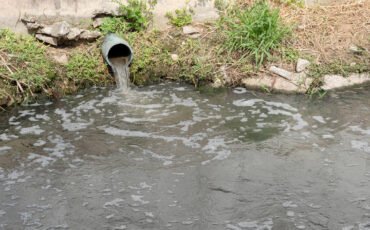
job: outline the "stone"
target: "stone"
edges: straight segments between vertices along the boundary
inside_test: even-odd
[[[308,60],[299,58],[296,65],[296,71],[299,73],[305,71],[310,65],[311,64],[309,60],[308,62]]]
[[[103,23],[104,19],[105,18],[95,18],[93,21],[93,27],[96,28],[100,27]]]
[[[274,78],[270,76],[265,75],[263,76],[255,76],[246,78],[242,80],[242,84],[247,88],[252,89],[257,89],[268,88],[270,91],[272,86]]]
[[[47,44],[49,44],[53,46],[58,46],[58,39],[56,38],[41,34],[36,34],[35,38],[36,36],[36,40],[37,39]]]
[[[271,66],[269,69],[269,71],[282,77],[288,80],[293,80],[293,78],[294,74],[291,72],[281,68],[279,68],[275,66]]]
[[[94,19],[104,17],[110,17],[119,16],[119,14],[118,10],[104,9],[98,9],[93,12],[93,16],[92,18]]]
[[[176,62],[177,61],[179,60],[179,56],[176,54],[171,54],[171,59]]]
[[[215,88],[220,88],[224,86],[223,81],[218,77],[216,78],[215,78],[212,84],[212,87]]]
[[[363,84],[367,82],[370,82],[370,74],[366,73],[368,74],[352,74],[348,77],[344,77],[340,75],[325,75],[323,78],[323,85],[321,88],[325,90],[330,90],[348,87],[356,85]]]
[[[36,23],[27,22],[29,23],[25,23],[25,25],[27,29],[32,31],[33,29],[34,31],[44,28],[44,25],[40,24],[35,22]]]
[[[81,40],[85,40],[90,41],[95,40],[101,36],[101,33],[98,31],[92,31],[86,30],[82,30],[81,35],[80,33],[80,38]]]
[[[40,30],[38,33],[51,36],[57,38],[61,38],[67,35],[70,31],[71,27],[67,22],[63,21],[54,24],[50,26],[47,26]]]
[[[74,40],[78,40],[80,35],[83,32],[80,29],[76,28],[71,28],[69,33],[68,34],[66,38],[71,41]]]
[[[191,26],[184,26],[183,28],[183,32],[185,35],[189,35],[200,34],[201,30],[198,28]]]
[[[68,64],[68,56],[64,53],[60,53],[62,54],[54,54],[52,57],[56,63],[58,63],[62,65],[64,65]]]
[[[349,49],[352,53],[360,55],[361,54],[365,51],[365,49],[352,44],[353,45],[350,45]]]
[[[36,21],[35,17],[29,16],[24,16],[26,17],[22,17],[21,20],[23,23],[35,23]]]

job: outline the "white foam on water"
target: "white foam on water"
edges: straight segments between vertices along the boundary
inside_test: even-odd
[[[282,123],[285,127],[285,131],[290,131],[290,129],[297,130],[303,129],[304,127],[309,126],[307,122],[303,120],[302,115],[298,113],[298,109],[295,108],[287,104],[279,102],[275,102],[265,101],[261,99],[251,99],[247,100],[245,99],[241,99],[239,100],[235,100],[232,104],[238,107],[247,107],[256,108],[257,106],[258,105],[267,110],[268,112],[261,117],[260,115],[260,118],[268,118],[268,115],[281,115],[290,117],[294,120],[296,121],[296,125],[291,126],[290,124],[286,123]],[[261,114],[262,112],[258,109],[256,110],[252,110],[254,111],[248,110],[253,114]]]
[[[71,119],[73,115],[72,113],[68,113],[63,109],[56,109],[55,112],[55,114],[57,114],[61,116],[62,120],[62,128],[68,131],[77,131],[85,129],[94,123],[94,119],[90,119],[89,121],[79,118],[78,118],[74,121],[71,120]],[[89,108],[89,106],[86,106],[86,108]],[[85,108],[83,105],[82,108]]]
[[[26,172],[22,171],[15,170],[13,171],[12,172],[8,174],[8,179],[11,180],[16,180],[23,176],[25,173]]]
[[[227,224],[226,227],[227,229],[234,230],[243,230],[241,228],[231,224]]]
[[[199,147],[200,145],[193,141],[199,140],[200,135],[195,135],[189,138],[186,138],[174,136],[164,136],[150,133],[141,131],[133,131],[120,129],[113,127],[101,126],[97,128],[101,130],[102,130],[106,133],[114,136],[131,137],[148,138],[164,140],[164,141],[169,142],[179,141],[183,143],[185,145],[194,148]]]
[[[122,121],[130,123],[134,123],[147,122],[158,122],[159,120],[160,119],[150,118],[138,118],[128,117],[124,117],[122,120]]]
[[[294,217],[295,215],[296,214],[292,211],[287,211],[286,215],[289,217]]]
[[[231,154],[231,151],[228,149],[227,144],[226,144],[224,139],[220,137],[215,137],[217,138],[212,138],[208,140],[208,143],[201,149],[207,154],[213,154],[217,155],[215,156],[210,160],[203,161],[202,164],[204,165],[208,163],[213,160],[224,160],[228,158]]]
[[[150,202],[148,201],[143,200],[143,197],[145,196],[137,195],[131,195],[131,197],[134,202],[138,202],[142,204],[147,204]]]
[[[321,138],[326,139],[334,139],[335,137],[331,134],[325,134],[321,136],[323,137]]]
[[[46,144],[46,141],[40,139],[36,141],[36,142],[32,145],[38,147],[42,146]]]
[[[357,126],[350,126],[349,128],[354,132],[358,132],[364,135],[370,135],[370,129],[362,129],[361,127]]]
[[[12,147],[6,146],[1,146],[0,149],[0,155],[7,153],[8,151],[12,149]]]
[[[261,222],[257,221],[247,221],[238,223],[238,227],[239,226],[243,228],[251,228],[255,230],[272,230],[273,226],[273,222],[271,218],[269,219]]]
[[[173,93],[171,94],[170,94],[172,101],[172,106],[178,105],[188,107],[196,107],[197,105],[197,103],[191,98],[183,99],[176,96],[177,95]]]
[[[87,112],[92,110],[96,112],[97,113],[98,113],[101,111],[96,108],[96,104],[100,103],[99,102],[98,100],[94,99],[91,100],[86,102],[80,102],[79,105],[71,110],[72,112],[79,113],[81,111]]]
[[[285,202],[281,205],[285,208],[296,208],[299,206],[292,201],[287,201]]]
[[[145,212],[145,216],[152,218],[154,218],[154,214],[151,212]]]
[[[241,87],[237,87],[233,89],[233,93],[238,94],[243,94],[247,92],[247,90],[245,88]]]
[[[370,222],[366,222],[368,223],[360,223],[358,227],[359,227],[359,230],[369,230],[370,228]]]
[[[111,207],[121,207],[121,203],[125,201],[124,200],[120,198],[117,198],[113,200],[105,203],[104,206],[104,208]]]
[[[6,213],[4,210],[0,210],[0,217],[4,216]]]
[[[370,152],[370,147],[368,143],[368,142],[353,140],[352,139],[351,144],[352,148],[355,149],[361,150],[366,152]]]
[[[29,110],[23,110],[18,112],[20,115],[16,118],[22,118],[22,117],[35,115],[35,110],[33,109]]]
[[[41,165],[41,167],[45,167],[56,161],[56,159],[51,157],[41,155],[33,153],[30,153],[28,157],[28,159],[32,161],[32,163],[37,163]]]
[[[42,133],[46,131],[42,129],[41,129],[39,125],[35,125],[35,126],[25,128],[21,128],[20,132],[19,133],[23,135],[30,134],[36,135],[40,135]]]
[[[35,117],[36,121],[42,120],[45,121],[50,121],[50,117],[46,114],[36,114]]]
[[[177,91],[186,91],[186,88],[184,87],[174,87],[173,89]]]
[[[317,121],[323,124],[325,124],[326,123],[325,119],[321,116],[313,116],[312,118]]]
[[[1,134],[0,135],[0,140],[3,141],[7,141],[11,140],[16,139],[19,137],[15,135],[10,135],[3,133]]]
[[[236,100],[232,103],[236,106],[241,107],[251,107],[255,106],[256,103],[260,102],[264,102],[264,100],[260,99],[248,99],[250,100],[243,99],[239,99],[241,100]]]
[[[74,152],[74,146],[71,144],[67,142],[65,142],[63,138],[59,135],[54,135],[56,136],[49,136],[48,139],[52,144],[56,144],[55,145],[53,148],[47,147],[43,148],[44,151],[50,154],[48,155],[50,156],[59,158],[63,158],[66,155],[72,155]]]

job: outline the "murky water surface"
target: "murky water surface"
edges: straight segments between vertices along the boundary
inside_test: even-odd
[[[69,97],[59,102],[37,104],[21,107],[11,112],[0,114],[0,229],[191,229],[208,230],[229,229],[233,230],[246,229],[325,229],[362,230],[370,228],[370,88],[363,88],[334,93],[321,100],[313,100],[300,96],[267,95],[251,92],[241,88],[214,94],[202,94],[189,87],[175,84],[168,84],[133,90],[127,95],[112,94],[109,89],[95,89],[74,97]]]

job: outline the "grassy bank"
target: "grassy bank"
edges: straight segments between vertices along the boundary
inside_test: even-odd
[[[354,5],[325,8],[302,8],[301,1],[240,1],[235,5],[229,5],[222,1],[216,1],[220,16],[219,20],[208,23],[192,23],[192,9],[188,6],[175,12],[168,12],[169,21],[172,25],[171,29],[158,31],[151,27],[154,0],[150,2],[131,0],[119,7],[120,16],[105,18],[99,29],[104,34],[112,32],[119,34],[131,44],[135,52],[135,59],[131,66],[131,81],[137,85],[146,85],[165,80],[182,81],[192,84],[196,87],[209,83],[215,87],[241,85],[244,79],[273,75],[267,70],[272,64],[293,72],[298,58],[304,58],[312,62],[307,75],[314,79],[307,94],[319,91],[323,74],[342,74],[370,72],[369,54],[370,40],[369,29],[357,26],[345,29],[339,34],[329,26],[341,27],[346,24],[342,21],[355,11],[359,13],[348,19],[352,23],[359,23],[367,17],[366,12],[370,4]],[[0,105],[4,107],[44,96],[57,98],[91,85],[108,85],[114,83],[100,55],[101,40],[87,44],[82,44],[62,49],[45,46],[30,36],[20,36],[6,30],[0,30]],[[191,24],[194,33],[184,34],[182,26]],[[62,63],[54,57],[64,53],[69,61]],[[359,50],[355,52],[347,50],[354,43]],[[326,23],[335,20],[332,24]]]

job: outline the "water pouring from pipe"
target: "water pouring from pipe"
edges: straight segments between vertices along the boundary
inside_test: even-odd
[[[102,51],[103,57],[105,61],[109,66],[111,68],[117,84],[117,89],[120,91],[125,91],[129,90],[129,86],[130,82],[129,77],[129,66],[132,61],[133,57],[133,51],[128,42],[123,39],[117,35],[112,33],[107,35],[104,40],[102,46]]]

